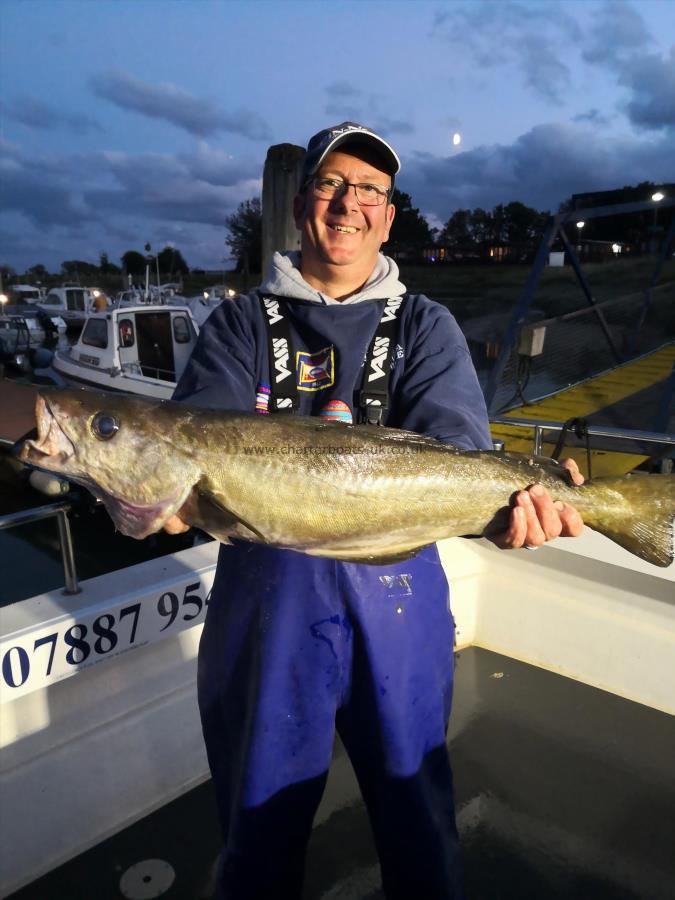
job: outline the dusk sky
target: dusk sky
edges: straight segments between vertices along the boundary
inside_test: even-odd
[[[220,269],[227,254],[225,220],[242,200],[260,195],[262,169],[268,146],[286,141],[302,145],[318,129],[350,118],[381,131],[399,152],[403,164],[398,184],[436,227],[459,208],[489,207],[514,200],[551,212],[573,192],[609,189],[643,181],[675,181],[675,0],[567,0],[465,0],[352,0],[113,0],[2,0],[0,7],[0,261],[20,271],[39,262],[56,272],[65,258],[97,262],[102,250],[116,263],[125,250],[176,245],[191,267]]]

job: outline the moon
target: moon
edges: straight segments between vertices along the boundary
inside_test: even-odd
[[[452,142],[453,146],[458,146],[461,142],[462,138],[460,133],[456,132],[455,132],[452,137]]]

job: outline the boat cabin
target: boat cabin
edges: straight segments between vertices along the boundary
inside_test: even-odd
[[[185,367],[197,340],[198,329],[188,309],[184,307],[159,307],[150,308],[141,306],[117,309],[101,313],[93,313],[88,317],[77,342],[67,353],[57,353],[52,367],[68,381],[90,384],[103,388],[166,398],[171,396],[176,383]]]
[[[88,313],[93,307],[93,296],[89,290],[80,286],[65,286],[51,289],[46,297],[38,300],[43,309],[51,313],[61,315],[69,323],[83,323]]]
[[[40,288],[35,286],[24,284],[15,284],[8,287],[7,291],[9,302],[16,305],[31,304],[45,299],[44,291]]]

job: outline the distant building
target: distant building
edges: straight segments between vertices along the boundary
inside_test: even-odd
[[[509,244],[498,242],[486,242],[480,245],[471,244],[464,246],[433,246],[425,248],[422,252],[423,260],[428,263],[483,263],[487,264],[498,263],[526,263],[531,261],[536,251],[532,246],[519,244]]]
[[[578,193],[571,195],[570,209],[576,210],[601,206],[609,206],[623,203],[648,201],[652,193],[659,191],[666,195],[671,197],[675,196],[675,182],[658,185],[650,185],[646,191],[645,185],[639,185],[635,187],[626,187],[612,190]]]

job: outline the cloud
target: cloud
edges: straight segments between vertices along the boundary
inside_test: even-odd
[[[582,56],[587,62],[604,64],[619,65],[626,57],[630,57],[646,48],[652,43],[652,39],[639,12],[623,0],[613,0],[597,8],[593,22],[585,38]]]
[[[88,116],[80,113],[68,112],[50,106],[40,99],[29,95],[23,95],[14,99],[11,104],[4,106],[5,115],[23,125],[32,129],[45,130],[55,130],[59,129],[68,130],[80,135],[91,132],[103,132],[104,130],[100,123]]]
[[[253,158],[242,159],[210,145],[206,142],[199,142],[196,151],[192,154],[179,154],[177,158],[193,178],[215,185],[226,187],[236,185],[244,181],[260,179],[261,167],[260,161]]]
[[[22,213],[39,228],[43,229],[50,226],[71,224],[85,221],[90,218],[89,212],[82,204],[76,193],[64,186],[45,182],[31,173],[15,167],[11,178],[3,179],[3,209]]]
[[[543,97],[559,103],[562,98],[562,91],[570,82],[570,68],[556,56],[552,48],[552,42],[538,35],[524,34],[519,44],[520,64],[526,86]]]
[[[572,121],[581,123],[586,122],[596,125],[601,126],[607,125],[611,121],[611,117],[603,114],[597,108],[593,108],[578,114],[572,117]]]
[[[101,173],[109,176],[105,185],[94,184],[86,187],[83,193],[86,204],[109,215],[123,213],[143,219],[156,219],[168,222],[198,223],[223,226],[226,217],[242,199],[261,194],[260,179],[261,165],[240,164],[239,177],[222,178],[219,183],[201,177],[207,162],[208,175],[213,175],[215,168],[214,160],[208,158],[203,151],[196,158],[186,154],[178,156],[153,153],[134,155],[123,153],[99,153]]]
[[[330,96],[337,97],[354,97],[363,96],[364,91],[344,81],[336,82],[326,86],[325,90]]]
[[[238,134],[253,140],[271,140],[271,130],[263,118],[254,112],[243,108],[226,114],[210,101],[198,98],[171,83],[152,85],[135,78],[127,73],[117,70],[92,76],[90,86],[96,95],[113,103],[122,109],[134,111],[151,118],[163,120],[198,137],[208,137],[222,131]]]
[[[399,181],[401,188],[412,195],[416,206],[434,213],[444,222],[458,208],[491,208],[498,204],[517,200],[541,210],[556,211],[560,203],[576,192],[610,189],[644,181],[646,172],[654,182],[665,181],[672,177],[672,142],[667,136],[653,141],[635,138],[615,139],[609,142],[586,125],[567,123],[540,125],[523,134],[511,144],[486,145],[444,159],[426,154],[405,161]]]
[[[8,262],[18,268],[40,261],[56,272],[63,258],[83,258],[95,261],[103,248],[114,258],[131,247],[141,247],[148,239],[155,245],[172,239],[193,265],[220,265],[224,254],[225,220],[241,201],[261,194],[262,160],[239,160],[201,143],[195,154],[132,154],[108,151],[57,157],[27,156],[17,145],[0,139],[0,177],[3,182],[3,208],[0,214],[0,228],[19,237],[3,247]]]
[[[172,240],[192,266],[221,267],[224,256],[225,219],[242,200],[261,194],[262,160],[239,160],[201,143],[194,154],[131,154],[109,151],[61,155],[29,154],[15,142],[0,138],[0,179],[3,185],[3,203],[0,212],[0,234],[3,250],[2,259],[19,271],[39,262],[56,272],[64,259],[85,259],[96,262],[102,249],[116,262],[127,249],[141,249],[146,241],[160,247]]]
[[[666,58],[653,55],[646,55],[632,59],[625,66],[619,76],[619,82],[628,88],[631,95],[625,106],[628,116],[634,124],[649,129],[675,128],[675,46]],[[675,159],[675,141],[673,141],[673,153]]]
[[[387,114],[386,110],[391,104],[383,95],[375,93],[368,93],[354,87],[346,82],[336,82],[324,88],[329,98],[324,108],[326,115],[334,117],[336,121],[351,121],[366,125],[372,129],[384,135],[401,134],[412,134],[415,130],[411,120],[401,117],[394,117]]]
[[[436,14],[432,28],[432,37],[451,43],[458,59],[467,53],[473,70],[487,69],[510,64],[520,70],[524,83],[534,94],[547,101],[561,102],[565,92],[571,82],[571,70],[564,60],[567,48],[580,39],[581,32],[577,23],[559,3],[491,2],[482,1],[465,4],[455,3]]]
[[[650,52],[653,41],[638,10],[622,0],[615,0],[597,9],[593,23],[585,39],[582,54],[585,61],[612,74],[618,84],[628,91],[627,99],[620,103],[620,107],[635,126],[650,130],[675,128],[675,47],[666,55]]]

